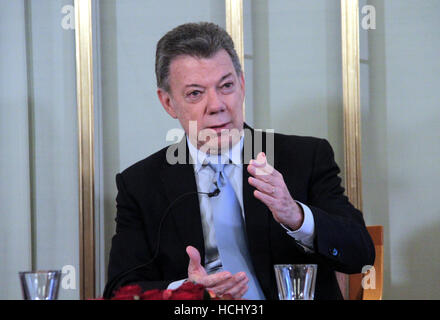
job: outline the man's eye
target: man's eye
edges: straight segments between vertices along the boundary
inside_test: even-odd
[[[188,94],[188,97],[192,98],[196,98],[196,97],[200,96],[201,92],[202,91],[196,90],[193,91]]]
[[[227,89],[232,87],[233,85],[233,83],[232,82],[227,82],[229,83],[225,83],[223,86],[223,88],[227,88]]]

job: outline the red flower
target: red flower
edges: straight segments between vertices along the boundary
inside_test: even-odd
[[[172,290],[167,289],[165,290],[154,289],[143,292],[139,285],[130,285],[119,288],[111,300],[203,300],[207,299],[220,300],[230,300],[233,298],[229,295],[225,295],[219,298],[214,292],[208,290],[202,285],[187,281],[182,284],[179,288]]]
[[[163,300],[163,295],[162,290],[156,289],[152,290],[146,291],[145,292],[141,294],[140,299],[143,300]]]
[[[118,289],[115,293],[114,298],[113,296],[112,300],[138,300],[141,294],[142,294],[142,290],[140,286],[138,285],[128,285]]]
[[[201,300],[205,299],[206,291],[204,286],[199,284],[195,284],[191,282],[184,282],[180,287],[174,290],[172,290],[172,294],[169,299],[170,300]]]

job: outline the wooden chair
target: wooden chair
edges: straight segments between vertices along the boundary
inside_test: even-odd
[[[376,258],[374,263],[375,279],[375,288],[363,289],[362,284],[362,280],[364,276],[369,275],[369,273],[365,274],[354,274],[349,276],[349,300],[382,300],[383,284],[383,226],[368,226],[367,228],[372,238],[373,242],[375,246],[376,254]]]

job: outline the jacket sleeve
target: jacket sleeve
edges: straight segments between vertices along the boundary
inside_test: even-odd
[[[366,228],[362,213],[353,206],[344,194],[344,189],[341,185],[341,180],[338,175],[340,171],[334,159],[334,153],[329,143],[321,138],[318,143],[315,151],[313,171],[312,172],[308,197],[315,224],[315,231],[314,248],[317,255],[336,270],[347,274],[360,273],[364,265],[373,265],[375,257],[374,245]]]
[[[131,284],[137,284],[141,286],[143,290],[156,289],[165,289],[171,281],[158,281],[161,277],[161,272],[154,263],[154,256],[155,248],[150,248],[146,239],[144,224],[141,218],[140,208],[136,200],[128,191],[124,182],[123,175],[119,174],[116,177],[116,183],[118,191],[116,202],[117,206],[116,229],[116,234],[113,236],[108,268],[108,281],[104,293],[107,294],[112,293],[118,288],[124,285]]]

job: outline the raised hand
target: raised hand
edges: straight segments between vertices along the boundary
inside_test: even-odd
[[[200,254],[197,249],[191,246],[187,246],[186,251],[190,259],[188,267],[188,280],[195,282],[204,286],[215,293],[219,296],[226,294],[231,295],[235,299],[241,298],[247,292],[248,288],[247,284],[249,280],[247,276],[244,272],[239,272],[234,275],[227,271],[225,271],[209,275],[201,264]]]
[[[271,211],[275,220],[289,227],[293,230],[296,230],[301,227],[304,218],[304,214],[300,206],[295,202],[288,189],[281,173],[267,163],[266,155],[261,151],[257,156],[256,160],[251,160],[247,169],[252,176],[248,180],[249,184],[255,187],[254,196],[265,204]]]

